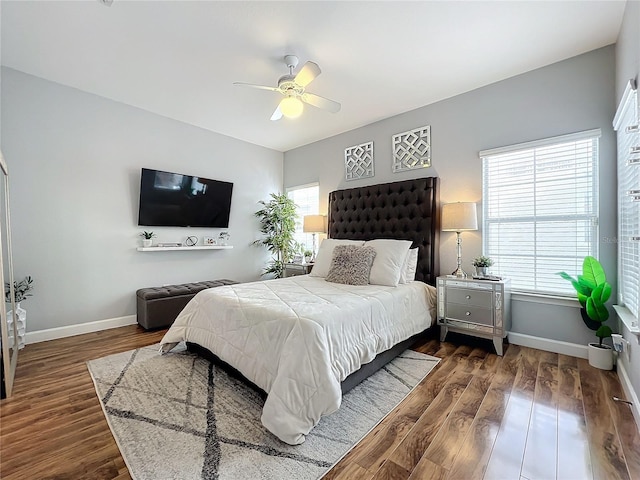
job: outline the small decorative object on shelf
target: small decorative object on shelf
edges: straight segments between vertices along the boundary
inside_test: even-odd
[[[486,276],[488,272],[488,267],[490,267],[494,264],[493,260],[489,257],[485,256],[479,256],[474,259],[472,263],[476,270],[476,274],[481,277]]]
[[[152,231],[144,231],[139,234],[143,239],[142,244],[143,242],[143,247],[151,247],[152,245],[152,238],[156,237],[155,233]]]
[[[203,240],[204,245],[216,245],[217,243],[216,239],[215,239],[212,237],[205,236]]]
[[[226,231],[221,231],[219,235],[217,244],[223,246],[227,245],[228,242],[230,238],[230,234]]]
[[[186,246],[193,246],[197,245],[198,241],[199,240],[197,236],[190,236],[186,238],[185,243]]]
[[[24,338],[26,331],[26,310],[21,307],[20,303],[27,299],[25,298],[33,295],[29,292],[34,289],[32,276],[27,276],[19,282],[14,282],[15,319],[15,330],[18,340],[17,344],[19,349],[24,348],[25,344]],[[7,322],[9,333],[10,345],[12,341],[14,334],[14,322],[13,309],[7,312]],[[10,285],[7,281],[5,284],[5,302],[11,303],[11,294]]]

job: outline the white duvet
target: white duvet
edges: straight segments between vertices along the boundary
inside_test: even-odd
[[[217,287],[199,292],[182,311],[161,342],[163,352],[167,352],[181,341],[193,342],[206,348],[234,367],[268,394],[263,408],[262,419],[264,426],[283,441],[290,444],[303,444],[306,434],[317,424],[321,417],[337,410],[341,402],[341,381],[383,351],[432,325],[434,316],[435,289],[421,282],[412,282],[394,287],[372,285],[354,286],[327,282],[322,278],[305,275],[279,279]]]

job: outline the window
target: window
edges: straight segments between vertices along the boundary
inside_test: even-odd
[[[556,274],[561,270],[573,275],[581,274],[584,256],[598,256],[598,145],[600,134],[599,129],[479,152],[483,163],[483,252],[495,261],[493,272],[512,279],[513,288],[520,291],[561,295],[576,295],[571,284]]]
[[[313,246],[313,242],[312,233],[303,233],[303,217],[306,215],[317,215],[319,212],[319,187],[318,183],[304,185],[288,188],[287,193],[288,197],[292,199],[297,206],[296,231],[294,238],[298,242],[304,245],[304,250],[312,250]]]
[[[637,104],[637,90],[628,87],[614,120],[614,127],[617,132],[618,170],[618,254],[619,261],[618,277],[618,303],[626,308],[637,320],[640,316],[640,137],[639,114]]]

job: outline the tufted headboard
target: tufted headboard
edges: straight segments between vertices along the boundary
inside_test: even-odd
[[[329,194],[328,221],[328,237],[338,239],[370,240],[379,238],[411,240],[414,247],[419,247],[416,279],[434,286],[439,272],[439,238],[440,228],[439,177],[422,178],[334,191]]]

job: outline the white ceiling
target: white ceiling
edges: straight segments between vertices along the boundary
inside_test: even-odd
[[[281,151],[285,151],[616,42],[625,6],[625,1],[552,1],[272,2],[163,1],[147,2],[115,0],[110,8],[96,1],[1,1],[2,65],[213,131]],[[287,53],[318,63],[324,72],[308,87],[308,91],[342,102],[342,110],[336,115],[308,107],[300,119],[271,122],[269,118],[281,98],[277,93],[234,86],[233,81],[272,85],[288,70],[281,58]]]

